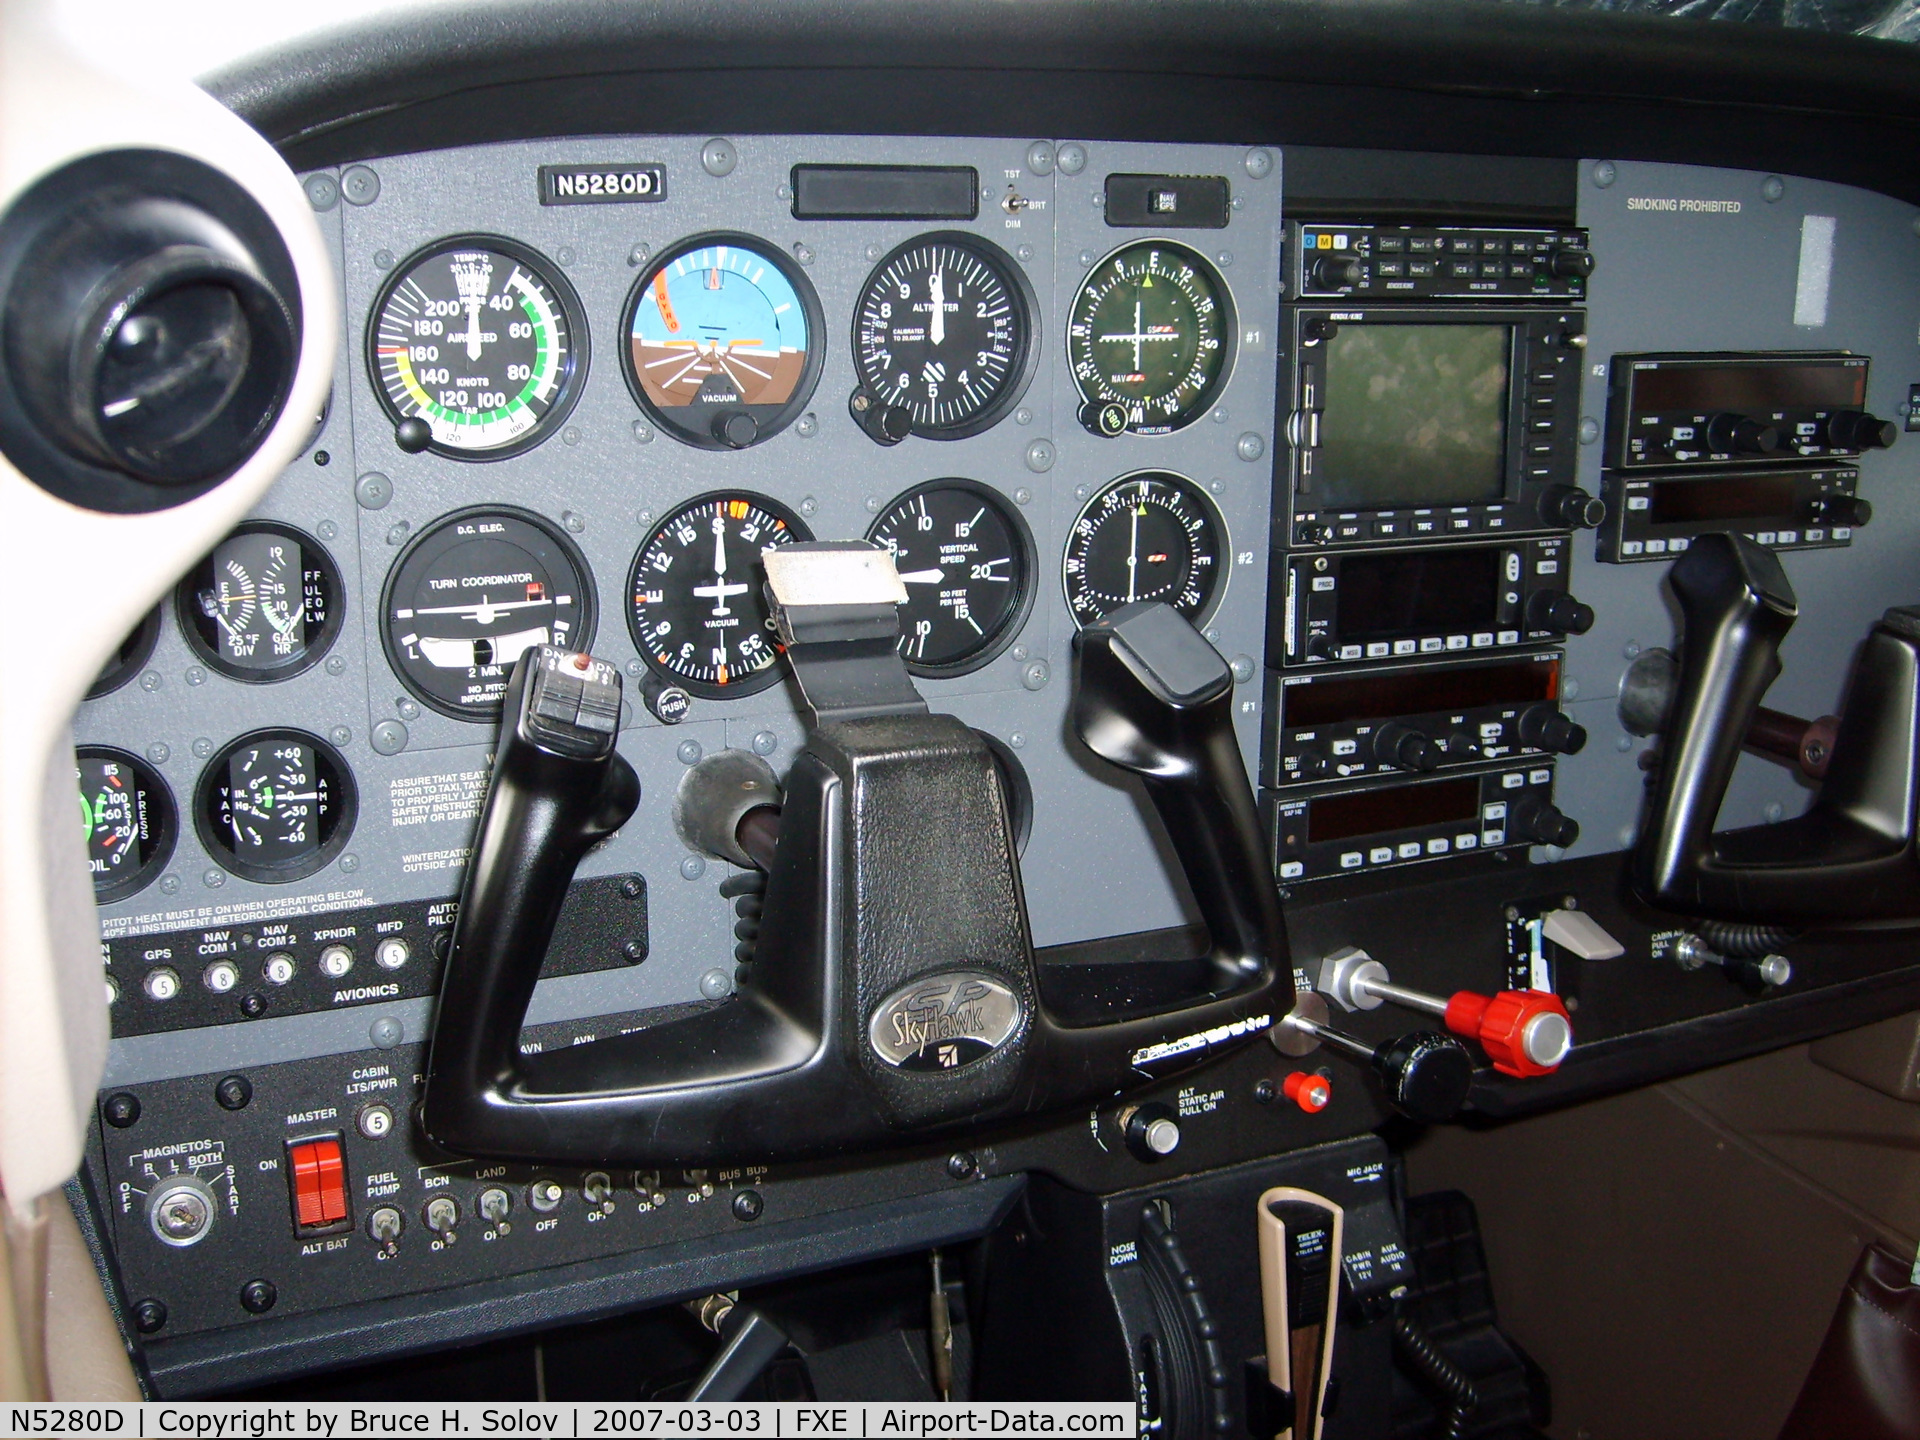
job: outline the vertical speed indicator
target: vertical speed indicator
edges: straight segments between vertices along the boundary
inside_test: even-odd
[[[495,237],[467,236],[439,241],[405,261],[381,290],[369,336],[369,359],[381,400],[398,427],[401,446],[461,459],[494,459],[518,453],[541,441],[570,410],[586,367],[586,335],[577,298],[552,264],[518,243]]]
[[[1169,241],[1147,240],[1123,246],[1092,268],[1076,296],[1069,317],[1067,343],[1069,364],[1083,400],[1081,422],[1098,434],[1163,434],[1181,429],[1203,414],[1227,377],[1235,330],[1232,306],[1225,284],[1210,264],[1189,248]]]

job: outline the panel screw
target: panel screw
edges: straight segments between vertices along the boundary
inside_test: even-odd
[[[555,253],[555,261],[562,266],[571,266],[576,258],[575,253],[570,247],[562,246]]]
[[[1055,159],[1057,165],[1061,172],[1070,176],[1079,174],[1086,166],[1088,157],[1084,147],[1076,143],[1070,143],[1057,148]]]
[[[331,175],[317,173],[304,178],[303,187],[312,208],[317,212],[328,212],[337,205],[340,197],[340,187]]]
[[[716,178],[724,177],[735,169],[738,157],[735,147],[726,139],[716,137],[706,142],[701,151],[701,164],[708,173]]]
[[[376,268],[383,271],[391,269],[396,264],[396,258],[392,252],[384,248],[375,252],[372,258]]]
[[[410,523],[401,520],[390,527],[385,536],[385,542],[390,546],[398,546],[406,540],[410,532]]]
[[[796,242],[792,248],[793,253],[797,262],[804,266],[811,265],[816,257],[813,247],[804,242]]]
[[[218,1104],[227,1111],[236,1111],[246,1108],[252,1099],[253,1088],[245,1076],[231,1075],[220,1080],[215,1088],[215,1097]]]
[[[163,893],[171,895],[177,894],[182,883],[177,875],[169,874],[162,877],[160,884],[160,888]]]
[[[187,684],[191,687],[203,685],[207,677],[205,670],[198,666],[188,667],[184,677]]]
[[[251,992],[241,998],[240,1007],[243,1015],[248,1018],[258,1018],[267,1012],[270,1003],[267,996],[258,992]]]
[[[644,445],[651,443],[654,438],[654,431],[645,421],[637,420],[632,425],[633,434],[637,443]]]
[[[626,262],[632,267],[638,267],[647,263],[651,254],[650,246],[644,242],[639,242],[632,246]]]
[[[953,1152],[946,1161],[946,1170],[950,1177],[957,1180],[967,1179],[976,1173],[977,1163],[974,1155],[968,1152]]]
[[[254,1279],[243,1286],[240,1295],[240,1302],[244,1309],[253,1314],[264,1314],[273,1308],[277,1300],[277,1289],[271,1282],[264,1279]]]
[[[418,705],[411,699],[403,697],[396,701],[396,711],[402,719],[409,720],[418,719],[421,712]]]
[[[1590,445],[1595,443],[1599,440],[1601,431],[1599,421],[1593,417],[1582,417],[1578,426],[1578,435],[1579,443],[1583,445]]]
[[[697,881],[704,875],[706,863],[703,857],[696,855],[689,855],[680,862],[679,871],[683,878],[689,881]],[[703,976],[702,985],[703,993],[706,988],[706,978]],[[718,972],[709,972],[710,975]]]
[[[1014,492],[1014,498],[1017,504],[1024,506],[1032,503],[1035,493],[1028,487],[1019,487]]]
[[[138,1301],[133,1307],[133,1314],[137,1330],[143,1334],[153,1334],[165,1326],[168,1316],[168,1310],[164,1303],[156,1299],[148,1298]]]
[[[1255,663],[1250,656],[1236,655],[1229,664],[1236,683],[1243,684],[1249,683],[1254,677],[1256,672]]]
[[[1785,181],[1779,175],[1769,175],[1762,181],[1760,189],[1763,199],[1769,203],[1776,203],[1784,196],[1785,188]]]
[[[1055,155],[1052,145],[1043,141],[1035,141],[1028,147],[1025,156],[1025,168],[1034,175],[1043,176],[1052,172],[1055,162]]]
[[[621,881],[620,886],[621,893],[628,899],[638,899],[644,892],[644,887],[638,878],[629,875]]]
[[[199,737],[194,740],[190,747],[196,758],[205,759],[210,757],[214,748],[213,743],[209,738]]]
[[[809,439],[817,435],[819,431],[819,421],[816,414],[809,412],[802,416],[796,424],[795,429],[800,438]]]
[[[817,513],[820,504],[814,496],[808,495],[801,500],[799,504],[800,513],[804,516],[811,517]]]
[[[392,484],[388,476],[379,472],[370,472],[360,477],[356,484],[356,500],[362,508],[376,511],[385,507],[392,499]]]
[[[1231,251],[1222,251],[1217,253],[1216,258],[1217,263],[1222,267],[1227,267],[1232,265],[1234,257]]]
[[[637,940],[630,939],[624,942],[621,948],[622,954],[629,963],[636,964],[643,962],[647,957],[647,947]]]
[[[1603,160],[1595,163],[1591,171],[1591,178],[1597,188],[1610,188],[1618,179],[1618,171],[1614,162]]]
[[[1023,244],[1017,248],[1016,253],[1018,259],[1025,263],[1031,262],[1036,254],[1033,246]]]
[[[1056,457],[1055,447],[1049,439],[1037,439],[1027,447],[1024,459],[1028,468],[1035,473],[1046,473],[1053,467]]]
[[[1256,1102],[1262,1105],[1272,1104],[1278,1090],[1270,1079],[1263,1079],[1256,1084],[1253,1091],[1253,1097]]]
[[[121,1092],[110,1097],[102,1106],[103,1117],[110,1126],[117,1129],[129,1128],[138,1121],[141,1113],[141,1105],[137,1097],[129,1093]]]
[[[347,854],[340,857],[339,866],[341,871],[349,874],[357,872],[360,867],[360,861],[356,854]]]
[[[1261,436],[1252,432],[1242,433],[1236,443],[1236,454],[1244,461],[1251,462],[1259,460],[1265,453],[1265,442]]]
[[[1008,743],[1012,749],[1023,749],[1026,744],[1026,737],[1024,733],[1019,731],[1013,731],[1008,738]]]
[[[764,1204],[761,1196],[754,1190],[742,1190],[734,1196],[731,1205],[732,1212],[736,1219],[745,1222],[756,1220],[763,1212]]]
[[[389,1016],[385,1016],[375,1020],[369,1029],[369,1038],[377,1048],[390,1049],[399,1045],[405,1038],[404,1024],[399,1019]]]
[[[142,689],[150,693],[156,692],[163,687],[164,681],[163,677],[157,672],[149,670],[141,675],[139,683]]]
[[[332,457],[328,451],[324,450],[314,452],[313,459],[316,466],[323,468],[329,465]]]
[[[586,527],[585,517],[574,511],[565,511],[562,516],[562,523],[569,533],[576,534],[583,533]]]
[[[699,988],[703,997],[712,1000],[723,999],[732,992],[732,981],[724,971],[716,968],[705,972],[700,979]]]
[[[691,766],[699,763],[703,756],[703,747],[698,740],[689,738],[680,742],[676,750],[677,758],[685,765]]]
[[[341,725],[333,727],[329,732],[329,739],[336,747],[344,747],[350,744],[352,739],[352,732],[349,727]]]
[[[754,753],[763,757],[772,754],[778,747],[778,737],[774,732],[763,730],[755,733],[751,742]]]
[[[336,677],[344,673],[346,666],[345,660],[339,656],[329,657],[325,667],[328,674]]]
[[[1023,669],[1021,678],[1023,686],[1030,691],[1037,691],[1045,687],[1050,677],[1050,668],[1045,660],[1033,660]]]
[[[220,888],[224,885],[226,877],[223,871],[216,869],[210,869],[203,873],[203,884],[206,888],[215,889]]]
[[[581,433],[577,427],[569,426],[562,431],[562,443],[572,448],[578,446],[581,440]]]
[[[409,738],[407,727],[398,721],[389,719],[375,723],[371,733],[371,744],[376,753],[383,755],[394,755],[405,749]]]
[[[322,520],[316,528],[319,537],[324,540],[331,541],[338,537],[338,526],[331,520]]]
[[[1249,176],[1254,179],[1265,179],[1273,170],[1273,158],[1271,152],[1265,149],[1256,148],[1249,151],[1243,161],[1244,167]]]
[[[346,200],[351,204],[358,206],[370,205],[377,199],[381,191],[381,183],[376,172],[366,165],[355,165],[347,168],[341,175],[340,190]]]

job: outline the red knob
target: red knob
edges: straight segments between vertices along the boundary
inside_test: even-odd
[[[1301,1110],[1309,1114],[1317,1114],[1327,1106],[1331,1097],[1330,1084],[1326,1078],[1317,1074],[1296,1071],[1287,1075],[1283,1081],[1283,1093],[1297,1104]]]
[[[1572,1047],[1573,1039],[1569,1016],[1559,997],[1550,992],[1534,990],[1508,991],[1489,997],[1465,990],[1450,998],[1444,1018],[1449,1031],[1480,1042],[1498,1072],[1521,1078],[1548,1074],[1556,1070]]]

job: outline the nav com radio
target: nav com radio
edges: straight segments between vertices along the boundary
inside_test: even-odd
[[[1293,395],[1287,430],[1291,456],[1284,531],[1290,548],[1307,549],[1572,529],[1599,523],[1600,502],[1573,484],[1578,440],[1580,367],[1585,345],[1584,321],[1578,310],[1424,305],[1342,309],[1301,306],[1292,310]]]

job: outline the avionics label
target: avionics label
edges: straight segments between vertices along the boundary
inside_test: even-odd
[[[542,165],[538,171],[539,196],[541,205],[629,203],[661,202],[666,196],[665,166],[656,162],[635,164]]]

